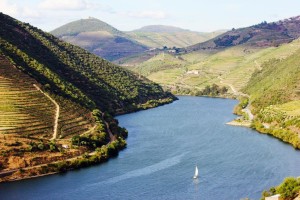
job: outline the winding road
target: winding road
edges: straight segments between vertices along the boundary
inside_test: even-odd
[[[60,107],[54,99],[49,96],[49,95],[44,92],[35,84],[32,85],[43,94],[49,99],[51,100],[56,107],[55,119],[54,124],[54,130],[53,137],[50,139],[54,140],[52,139],[57,139],[58,122],[60,111]]]
[[[219,76],[218,75],[218,79],[220,79],[220,83],[223,84],[228,85],[231,89],[232,90],[234,95],[237,96],[243,96],[248,98],[249,99],[248,106],[247,104],[246,108],[242,109],[242,111],[248,115],[250,123],[254,118],[254,116],[249,108],[250,108],[251,103],[250,98],[250,96],[248,95],[237,91],[232,84],[226,83],[222,80],[225,80]]]
[[[108,122],[107,123],[104,119],[104,112],[102,112],[102,118],[106,126],[108,133],[109,133],[110,141],[114,141],[116,139],[112,132],[111,132]]]

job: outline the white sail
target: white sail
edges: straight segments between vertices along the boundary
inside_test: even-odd
[[[195,172],[193,179],[194,177],[194,179],[198,178],[198,167],[196,165]]]

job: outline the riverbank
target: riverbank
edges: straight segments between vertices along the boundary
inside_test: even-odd
[[[250,128],[233,128],[223,124],[233,118],[232,107],[238,102],[234,100],[196,97],[179,97],[180,101],[158,108],[116,117],[121,127],[126,127],[130,134],[126,140],[127,144],[127,150],[120,152],[119,156],[103,164],[72,171],[66,174],[14,182],[0,184],[0,191],[5,191],[2,199],[12,199],[12,197],[19,199],[57,199],[62,198],[83,199],[87,196],[91,199],[119,199],[119,198],[136,200],[143,199],[193,199],[200,196],[206,199],[241,199],[247,196],[252,199],[259,199],[266,185],[275,185],[288,175],[296,176],[300,173],[300,169],[295,167],[300,161],[299,152],[295,151],[287,145],[281,143],[264,135],[254,134]],[[198,165],[202,181],[195,183],[192,179],[196,163]],[[226,185],[226,187],[217,187],[220,185]],[[219,188],[217,193],[215,187]]]
[[[244,121],[234,120],[225,124],[228,124],[226,125],[237,126],[247,127],[250,128],[251,126],[251,122],[247,121]]]
[[[94,110],[93,114],[97,125],[90,130],[93,130],[80,135],[75,138],[73,137],[69,139],[55,139],[45,143],[40,143],[44,146],[52,143],[56,149],[54,152],[50,149],[43,153],[37,149],[37,152],[30,152],[32,159],[38,158],[40,160],[33,163],[36,163],[31,165],[32,161],[28,161],[28,156],[24,156],[17,161],[24,163],[20,167],[6,168],[0,172],[0,182],[14,181],[39,177],[49,175],[60,173],[64,173],[70,170],[78,169],[105,162],[109,160],[109,158],[117,156],[120,151],[127,147],[125,139],[128,133],[125,129],[118,126],[118,121],[111,116],[103,113],[98,110]],[[174,97],[175,98],[168,98],[156,100],[151,100],[143,104],[136,106],[135,109],[128,109],[124,114],[130,113],[152,108],[171,103],[178,99]],[[101,134],[104,130],[106,137],[108,137],[109,143],[99,146],[99,144],[103,143]],[[43,158],[42,154],[47,155],[48,159]],[[58,147],[60,148],[59,152],[56,152]],[[8,136],[4,136],[6,141]],[[92,132],[96,132],[101,131],[96,134]]]
[[[267,134],[293,146],[296,149],[300,149],[300,132],[299,127],[291,125],[293,121],[300,120],[294,117],[287,117],[288,120],[280,123],[275,120],[266,122],[262,119],[266,118],[270,118],[270,116],[263,117],[264,110],[260,111],[256,117],[251,113],[250,107],[252,106],[248,96],[246,100],[244,95],[240,100],[239,104],[235,106],[234,113],[240,116],[236,119],[230,122],[226,123],[227,125],[238,126],[242,126],[246,127],[251,128],[262,134]]]
[[[109,158],[116,157],[120,151],[126,148],[126,141],[121,138],[119,138],[111,142],[106,145],[103,145],[101,148],[97,148],[95,151],[74,157],[68,159],[50,163],[33,166],[29,167],[21,168],[15,171],[7,176],[0,178],[0,182],[16,181],[20,180],[40,177],[60,173],[64,173],[71,170],[83,168],[93,165],[99,164],[105,162],[109,160]]]

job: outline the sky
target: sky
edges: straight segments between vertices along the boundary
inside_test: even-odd
[[[95,17],[109,24],[122,31],[129,31],[140,28],[147,25],[169,25],[200,32],[209,32],[219,30],[237,28],[250,26],[264,21],[271,22],[300,15],[300,0],[217,0],[0,0],[0,12],[7,14],[21,21],[29,23],[45,31],[50,31],[69,22],[90,17]]]

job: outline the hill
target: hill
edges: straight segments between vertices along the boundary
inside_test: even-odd
[[[189,94],[196,95],[208,86],[215,84],[227,87],[229,93],[237,96],[240,90],[246,85],[252,74],[256,69],[260,69],[261,64],[273,58],[286,58],[299,49],[299,40],[294,40],[300,36],[300,17],[294,17],[277,22],[269,23],[264,22],[260,24],[249,27],[231,30],[206,42],[197,44],[189,47],[178,49],[177,47],[175,52],[169,49],[159,51],[152,51],[152,54],[142,54],[139,59],[136,55],[119,62],[127,68],[141,73],[151,80],[156,82],[169,89],[174,93],[179,94]],[[168,64],[166,60],[159,64],[151,57],[156,57],[163,52],[171,54],[173,58],[180,58],[181,65],[170,67],[174,59]]]
[[[43,174],[54,173],[102,162],[117,154],[120,149],[124,148],[126,144],[123,138],[127,137],[127,131],[119,127],[117,121],[112,116],[116,114],[120,114],[153,107],[173,101],[175,97],[163,91],[161,87],[143,77],[138,77],[133,73],[92,54],[81,48],[64,42],[49,34],[26,23],[23,23],[8,16],[0,13],[0,110],[0,181],[24,178]]]
[[[95,18],[83,19],[68,23],[50,32],[54,35],[65,41],[75,45],[77,45],[89,51],[106,59],[111,61],[146,51],[149,48],[139,43],[132,39],[126,34],[118,30],[110,25]]]
[[[169,89],[174,93],[179,94],[188,94],[195,95],[206,87],[215,84],[227,87],[230,94],[237,95],[240,90],[245,87],[253,72],[257,69],[265,62],[273,58],[277,58],[284,59],[300,49],[300,40],[296,40],[287,44],[283,44],[277,47],[260,48],[242,45],[240,45],[224,49],[212,50],[204,50],[193,52],[186,54],[166,54],[161,53],[139,64],[135,63],[133,67],[129,65],[125,67],[143,75]]]
[[[284,141],[292,144],[296,148],[300,149],[300,73],[300,62],[299,60],[300,50],[296,51],[296,52],[284,59],[273,59],[265,63],[261,66],[261,70],[256,70],[253,74],[248,84],[243,90],[246,93],[250,95],[250,98],[252,111],[255,115],[255,119],[252,126],[261,132],[270,134]]]
[[[157,55],[144,62],[140,65],[136,66],[133,70],[145,76],[147,76],[158,71],[163,70],[183,67],[186,63],[186,61],[185,61],[179,57],[176,57],[170,54],[165,53],[161,53]]]
[[[143,32],[160,33],[171,33],[186,32],[190,30],[180,28],[178,27],[162,25],[148,25],[150,26],[145,26],[139,29],[134,30],[134,32]]]
[[[215,37],[224,31],[217,31],[209,33],[204,33],[192,31],[176,27],[171,26],[157,25],[149,25],[151,26],[146,26],[136,30],[126,33],[134,39],[140,43],[153,48],[162,48],[163,46],[172,47],[185,47],[208,40]]]
[[[209,49],[221,49],[244,44],[245,45],[256,47],[264,47],[277,46],[281,44],[290,42],[300,36],[300,16],[298,16],[276,22],[266,23],[268,22],[263,22],[259,24],[244,28],[234,29],[216,37],[208,41],[187,47],[186,49],[182,49],[182,52],[188,52]]]
[[[125,34],[108,24],[98,19],[91,17],[87,18],[89,19],[82,19],[75,21],[71,22],[60,27],[55,29],[56,30],[51,31],[51,35],[52,34],[59,37],[77,35],[83,32],[90,32],[105,31],[111,34],[121,36],[125,36]]]

